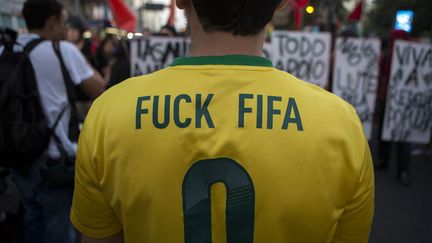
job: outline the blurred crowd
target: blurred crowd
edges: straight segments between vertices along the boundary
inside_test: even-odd
[[[96,30],[91,30],[83,19],[78,16],[70,16],[66,23],[65,34],[65,40],[69,41],[77,46],[90,64],[98,71],[107,82],[107,88],[111,87],[116,84],[130,77],[130,40],[131,38],[119,31],[108,26],[104,29]],[[159,32],[152,33],[149,29],[145,29],[138,35],[145,37],[155,36],[172,37],[185,36],[187,33],[178,33],[174,26],[166,25],[161,28]]]

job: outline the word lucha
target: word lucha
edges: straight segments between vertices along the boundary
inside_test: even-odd
[[[147,39],[139,39],[132,41],[131,45],[132,65],[132,76],[139,76],[145,74],[149,74],[164,68],[170,64],[171,64],[174,59],[181,56],[184,56],[188,53],[190,46],[188,39],[182,38],[171,38],[154,37]]]

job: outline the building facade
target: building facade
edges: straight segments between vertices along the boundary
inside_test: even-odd
[[[10,28],[16,30],[23,29],[25,28],[25,24],[24,20],[21,16],[22,5],[23,5],[24,0],[0,0],[0,27],[5,28]]]
[[[171,0],[123,0],[137,18],[138,32],[147,29],[157,33],[163,25],[167,24],[170,12],[169,7]],[[64,6],[69,15],[77,15],[82,17],[88,21],[104,21],[106,18],[111,19],[111,14],[108,5],[107,0],[59,0]],[[6,27],[22,31],[26,28],[24,20],[21,16],[22,7],[25,0],[0,0],[0,27]],[[177,9],[176,16],[176,26],[177,30],[181,30],[186,26],[183,14],[180,10]],[[164,6],[162,9],[150,9],[146,8],[146,3],[160,4]]]

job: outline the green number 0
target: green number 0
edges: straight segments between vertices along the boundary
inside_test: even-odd
[[[185,237],[185,243],[212,243],[211,222],[211,204],[210,191],[213,184],[220,182],[224,184],[227,190],[226,215],[226,221],[227,243],[253,243],[254,229],[254,216],[255,204],[254,187],[251,179],[248,173],[240,164],[233,160],[228,158],[218,158],[198,161],[188,170],[183,181],[183,206]]]

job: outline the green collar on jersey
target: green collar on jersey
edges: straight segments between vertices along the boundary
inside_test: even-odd
[[[173,66],[196,65],[231,65],[250,66],[273,67],[272,62],[266,58],[258,56],[238,55],[228,55],[224,56],[206,56],[188,57],[184,57],[176,58],[174,62],[170,65]]]

